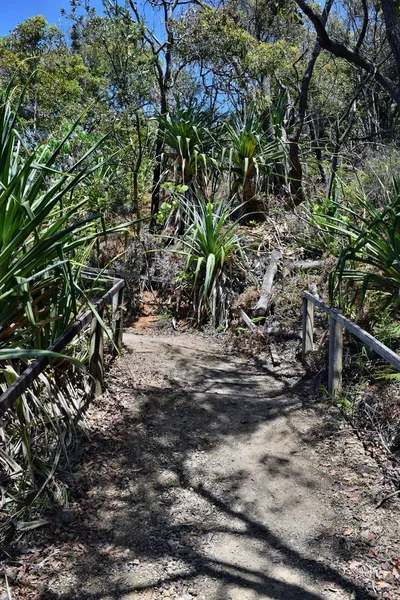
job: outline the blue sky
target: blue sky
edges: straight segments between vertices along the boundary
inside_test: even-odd
[[[20,23],[30,17],[40,15],[45,16],[50,23],[55,24],[66,34],[69,28],[69,23],[67,19],[61,17],[60,9],[65,8],[68,13],[70,6],[69,0],[0,0],[0,36],[6,35]],[[160,15],[149,10],[143,7],[143,2],[139,0],[138,4],[142,9],[147,18],[147,24],[162,36],[162,27],[160,30]],[[100,12],[102,8],[102,0],[90,0],[90,4]],[[119,2],[123,6],[123,0]]]
[[[69,0],[0,0],[0,36],[6,35],[19,23],[30,17],[38,15],[43,15],[47,18],[49,22],[59,25],[64,32],[69,28],[65,19],[61,19],[60,10],[64,7],[68,12],[69,8]],[[101,0],[92,0],[91,5],[98,8],[102,6]]]

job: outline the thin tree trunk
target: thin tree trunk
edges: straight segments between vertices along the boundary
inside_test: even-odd
[[[319,140],[319,135],[317,135],[317,131],[314,120],[310,119],[309,125],[310,135],[311,140],[314,151],[316,158],[319,172],[320,172],[321,183],[326,184],[326,176],[325,169],[323,163],[323,159],[321,147]]]
[[[290,157],[290,186],[291,192],[295,205],[299,205],[304,199],[304,194],[302,186],[303,171],[300,156],[300,151],[299,142],[303,129],[308,102],[308,96],[309,88],[315,65],[322,48],[318,38],[315,44],[308,64],[302,80],[299,98],[299,112],[297,124],[292,135],[289,137],[290,147],[289,153]],[[325,26],[331,9],[333,4],[333,0],[327,0],[321,19],[323,26]]]

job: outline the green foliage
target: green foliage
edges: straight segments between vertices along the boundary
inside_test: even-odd
[[[321,386],[320,390],[324,395],[329,404],[336,406],[340,408],[344,411],[348,411],[352,409],[354,405],[354,401],[345,394],[341,393],[330,394],[325,386]]]
[[[325,195],[316,195],[313,200],[309,200],[304,209],[308,223],[311,227],[306,244],[309,247],[323,254],[329,254],[334,256],[338,256],[342,250],[343,242],[343,238],[336,229],[330,227],[333,218],[336,224],[341,223],[344,229],[351,219],[341,209],[341,201],[337,192],[334,198]]]
[[[159,117],[159,122],[163,133],[166,150],[166,155],[172,162],[172,166],[175,183],[186,185],[195,183],[205,191],[207,187],[209,167],[212,163],[212,151],[216,145],[215,132],[215,117],[209,110],[205,110],[193,105],[186,107],[182,107],[178,104],[175,111]]]
[[[24,146],[17,130],[17,114],[23,98],[11,109],[12,91],[9,86],[3,95],[0,106],[0,355],[2,376],[0,387],[4,391],[18,375],[18,370],[29,359],[47,352],[48,346],[63,333],[70,323],[89,302],[81,277],[81,263],[100,234],[93,231],[93,224],[99,223],[101,233],[125,231],[127,226],[122,225],[106,231],[99,213],[78,218],[87,199],[75,205],[74,194],[100,166],[95,159],[100,140],[66,170],[59,169],[65,146],[74,134],[74,127],[57,144],[44,144],[34,148]],[[64,390],[57,385],[57,378],[41,375],[40,381],[21,397],[3,419],[1,433],[3,446],[0,456],[2,467],[8,478],[11,495],[2,501],[14,523],[25,508],[55,481],[54,476],[60,458],[73,438],[79,409],[80,393],[76,393],[63,372]],[[1,533],[11,524],[9,520],[2,523]],[[80,361],[68,358],[75,366],[80,365]],[[57,355],[58,362],[63,362],[63,356]],[[74,355],[71,348],[65,352]],[[78,354],[85,354],[80,347]],[[68,376],[76,377],[75,371]]]
[[[227,145],[223,151],[223,157],[226,161],[230,179],[232,183],[231,192],[232,197],[242,188],[242,199],[244,204],[250,201],[256,193],[257,186],[262,176],[271,176],[279,170],[277,165],[285,160],[285,147],[279,138],[269,139],[268,135],[263,131],[261,123],[253,111],[248,111],[243,118],[236,116],[233,120],[232,124],[226,123],[225,128],[228,134]]]
[[[192,203],[182,199],[182,208],[186,214],[189,226],[182,242],[182,250],[176,251],[186,257],[185,274],[193,287],[195,312],[199,321],[203,320],[207,316],[211,316],[214,325],[226,324],[228,307],[227,302],[229,279],[228,271],[234,256],[241,251],[240,237],[236,232],[236,223],[232,220],[232,211],[229,204],[222,201],[218,204],[208,203],[201,194],[197,193],[196,202]]]
[[[175,25],[178,33],[182,38],[179,48],[179,54],[192,62],[197,60],[203,65],[207,65],[214,75],[216,85],[221,87],[229,97],[236,96],[238,86],[247,95],[254,93],[263,77],[272,77],[278,72],[283,81],[288,81],[292,65],[298,56],[298,51],[295,45],[282,39],[276,39],[276,18],[280,11],[271,10],[271,3],[262,2],[258,7],[249,4],[241,6],[226,5],[216,8],[203,6],[199,9],[190,9]]]
[[[386,205],[382,208],[378,208],[364,196],[360,195],[350,203],[342,203],[338,209],[340,216],[327,216],[325,222],[329,231],[343,237],[347,242],[340,255],[337,267],[331,278],[331,299],[336,298],[340,301],[362,304],[368,291],[375,291],[381,293],[384,299],[384,304],[389,304],[397,308],[399,303],[400,291],[400,267],[399,263],[400,247],[400,183],[394,179],[391,190],[386,190]]]
[[[53,150],[46,144],[34,150],[24,148],[15,129],[16,117],[9,105],[10,90],[8,88],[0,106],[0,128],[2,132],[0,145],[0,345],[11,344],[44,349],[64,330],[66,325],[77,311],[77,289],[74,274],[69,260],[79,247],[87,245],[96,236],[84,234],[89,226],[99,215],[90,216],[81,221],[73,221],[72,217],[79,207],[74,206],[64,209],[63,202],[98,166],[90,163],[90,156],[95,151],[96,145],[80,160],[64,172],[59,172],[56,164],[66,140],[59,142]]]
[[[156,215],[156,220],[157,224],[161,225],[165,225],[166,222],[172,211],[178,206],[178,202],[175,200],[171,201],[173,202],[167,202],[165,201],[161,203],[160,209]]]
[[[391,311],[387,310],[378,312],[378,319],[374,326],[374,335],[384,344],[393,349],[397,349],[400,344],[400,321],[398,316],[396,317]]]
[[[0,38],[0,81],[4,85],[13,78],[14,84],[25,88],[24,98],[20,111],[20,117],[25,125],[25,131],[35,142],[59,127],[61,117],[75,120],[82,111],[82,104],[87,103],[87,95],[97,91],[101,82],[90,73],[81,56],[71,54],[62,33],[54,26],[48,24],[44,17],[38,16],[27,20],[16,27],[10,36]]]

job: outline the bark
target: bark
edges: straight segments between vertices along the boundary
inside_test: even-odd
[[[393,0],[381,0],[381,7],[383,12],[386,29],[387,38],[396,63],[398,75],[400,76],[400,22],[398,12],[399,8],[398,3]]]
[[[292,268],[305,271],[308,270],[321,267],[325,264],[323,260],[316,260],[312,261],[298,261],[288,262],[287,265]]]
[[[282,257],[282,252],[274,250],[270,254],[262,285],[260,298],[253,311],[256,316],[265,316],[267,313],[271,305],[274,280],[278,270],[279,262]]]
[[[361,54],[360,49],[357,45],[354,50],[342,43],[335,40],[330,37],[321,18],[319,16],[305,0],[294,0],[302,11],[311,21],[316,31],[321,47],[331,53],[335,56],[347,60],[349,63],[370,74],[385,91],[389,94],[396,105],[400,108],[400,87],[395,81],[389,78],[382,73],[374,62]],[[398,28],[399,20],[395,11],[395,3],[391,0],[382,0],[381,4],[385,20],[387,30],[388,40],[395,58],[397,67],[398,75],[400,74],[400,55],[398,52],[400,45],[400,32]]]
[[[321,45],[318,39],[315,44],[308,64],[302,80],[299,98],[299,111],[297,123],[293,133],[289,138],[290,146],[290,187],[295,205],[299,205],[304,199],[304,195],[302,187],[302,166],[300,158],[299,143],[300,137],[303,130],[306,112],[308,105],[308,96],[309,88],[315,65],[321,51]],[[327,0],[321,20],[322,25],[325,26],[334,0]]]
[[[326,175],[324,166],[323,161],[323,156],[321,146],[319,140],[320,135],[317,132],[314,121],[311,119],[309,123],[309,128],[312,145],[317,161],[318,167],[320,173],[321,183],[326,184]]]
[[[270,326],[262,330],[270,336],[275,336],[280,337],[284,339],[291,340],[301,340],[302,336],[301,332],[287,329],[280,327],[274,326]],[[239,307],[238,312],[244,322],[250,331],[256,331],[258,328],[251,320],[249,316]]]

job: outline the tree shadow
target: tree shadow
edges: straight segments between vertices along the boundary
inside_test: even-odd
[[[263,372],[243,361],[227,361],[216,354],[185,347],[184,339],[180,348],[165,346],[176,371],[164,373],[159,385],[136,385],[132,396],[132,380],[110,373],[108,398],[104,400],[105,408],[118,414],[107,427],[100,425],[91,434],[83,465],[86,470],[86,496],[95,497],[88,512],[86,503],[74,522],[61,530],[60,537],[84,544],[88,550],[75,561],[71,575],[79,589],[58,593],[48,587],[37,597],[41,600],[100,600],[138,598],[147,590],[174,584],[182,587],[206,577],[215,582],[209,599],[228,600],[230,585],[260,596],[278,600],[317,600],[325,597],[297,582],[281,580],[261,565],[271,555],[309,582],[334,583],[350,593],[358,600],[368,600],[374,598],[366,590],[344,577],[334,568],[297,550],[260,519],[255,508],[256,499],[247,501],[240,496],[242,487],[249,484],[253,475],[249,466],[239,464],[231,473],[225,473],[223,462],[219,473],[215,471],[212,482],[205,482],[210,453],[218,453],[223,444],[230,443],[235,457],[235,444],[243,444],[268,424],[301,412],[307,400],[307,381],[292,380],[266,367]],[[295,465],[290,451],[284,455],[268,452],[268,447],[257,465],[267,477],[288,477],[301,489],[314,489],[317,483],[310,473],[302,473]],[[249,566],[209,554],[206,536],[227,536],[255,545],[258,564]],[[276,508],[272,497],[271,504],[277,520],[283,510],[290,512],[291,506],[284,502]],[[110,545],[118,549],[116,556],[107,551]],[[156,346],[158,353],[164,350],[160,341]],[[166,567],[173,562],[175,571]],[[153,347],[147,344],[146,353]]]

